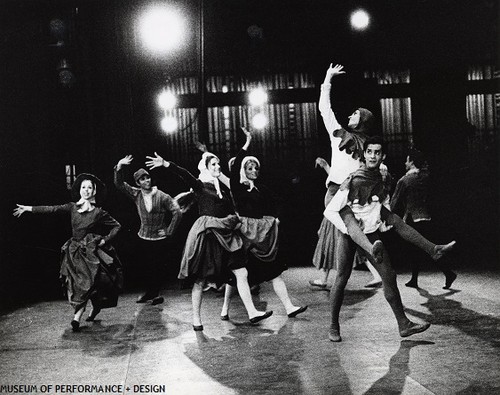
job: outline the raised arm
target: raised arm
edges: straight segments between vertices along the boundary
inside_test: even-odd
[[[133,199],[137,195],[138,189],[133,187],[124,181],[123,166],[130,165],[133,159],[132,155],[128,155],[121,159],[120,159],[114,169],[114,183],[117,189],[118,189]]]
[[[331,87],[331,79],[337,75],[344,74],[343,66],[330,64],[329,68],[327,70],[323,84],[321,85],[321,89],[318,107],[322,116],[325,126],[331,137],[333,132],[341,128],[341,126],[337,120],[335,115],[331,107],[330,95]]]
[[[147,160],[145,163],[147,167],[151,170],[155,168],[163,167],[167,168],[182,178],[188,185],[191,188],[196,192],[203,188],[202,184],[203,183],[196,178],[187,170],[179,166],[174,163],[169,161],[165,161],[162,157],[155,152],[153,156],[146,156]]]
[[[326,160],[324,158],[318,157],[315,161],[315,167],[321,167],[329,176],[330,170],[330,166]]]
[[[252,138],[251,134],[245,127],[241,127],[241,131],[242,130],[246,136],[246,141],[236,156],[232,166],[230,175],[231,185],[231,190],[236,190],[240,185],[240,172],[241,164],[245,156],[247,156],[247,152]]]

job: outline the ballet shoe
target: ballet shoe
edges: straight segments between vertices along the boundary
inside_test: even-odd
[[[442,288],[445,289],[450,289],[451,286],[457,277],[457,276],[454,272],[450,272],[450,273],[445,274],[446,279],[445,280],[445,286]]]
[[[374,259],[376,264],[378,264],[382,263],[384,255],[384,249],[382,241],[378,240],[376,240],[373,244],[372,251],[372,255]]]
[[[228,321],[229,319],[229,315],[227,314],[225,315],[221,315],[220,318],[222,321]]]
[[[328,336],[328,337],[331,342],[341,342],[342,340],[341,335],[340,337],[340,332],[339,328],[331,327],[330,328]]]
[[[419,333],[423,332],[429,328],[430,324],[428,323],[420,324],[412,322],[408,323],[408,327],[404,329],[399,331],[401,337],[406,337]]]
[[[151,293],[146,292],[145,294],[137,299],[136,303],[146,303],[146,302],[155,298],[156,297],[150,294]]]
[[[382,286],[382,281],[380,280],[376,280],[378,281],[373,281],[365,285],[365,288],[378,288]]]
[[[449,243],[444,245],[436,245],[433,252],[432,257],[433,260],[437,260],[452,250],[456,243],[456,241],[453,241]]]
[[[193,330],[197,332],[203,331],[204,329],[203,325],[193,325]]]
[[[260,322],[262,320],[266,319],[272,315],[273,313],[273,311],[267,311],[262,315],[258,316],[251,318],[250,317],[250,322],[253,324]]]
[[[86,319],[87,322],[91,322],[95,320],[95,317],[98,315],[101,310],[100,308],[93,308],[93,309],[91,313]]]
[[[299,307],[299,308],[292,312],[288,314],[289,319],[290,318],[293,318],[297,316],[297,315],[306,311],[308,307],[307,305],[305,306]]]
[[[164,302],[164,298],[161,296],[156,296],[158,297],[153,298],[151,304],[152,305],[156,305],[160,304]]]
[[[72,331],[75,332],[79,332],[80,330],[80,322],[76,320],[72,320],[71,323]]]
[[[406,287],[416,288],[416,289],[420,288],[418,286],[417,280],[409,279],[411,280],[406,283],[405,284]]]
[[[327,284],[325,283],[321,283],[315,282],[318,280],[309,280],[309,284],[312,286],[317,287],[322,289],[326,288]]]

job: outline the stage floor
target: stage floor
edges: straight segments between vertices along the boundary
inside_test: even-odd
[[[354,271],[349,283],[341,315],[342,343],[331,343],[327,338],[330,315],[327,290],[312,290],[307,281],[317,276],[315,268],[291,268],[283,274],[292,299],[297,304],[309,306],[308,310],[296,318],[288,318],[270,283],[265,283],[255,301],[258,309],[272,309],[275,315],[257,325],[250,325],[239,298],[234,298],[228,322],[219,320],[222,294],[205,293],[203,305],[204,333],[192,331],[190,290],[168,289],[164,291],[165,303],[154,306],[134,303],[139,294],[128,293],[121,297],[117,308],[102,311],[94,323],[82,322],[81,332],[73,333],[69,324],[72,317],[71,309],[65,300],[42,302],[20,308],[0,316],[0,394],[22,390],[33,393],[116,393],[131,394],[150,391],[173,394],[500,394],[500,274],[489,272],[460,272],[451,290],[443,290],[444,277],[441,273],[421,273],[419,290],[405,287],[409,274],[398,274],[398,282],[406,310],[414,320],[431,322],[432,326],[426,332],[404,339],[399,337],[395,321],[380,289],[370,289],[363,287],[371,279],[368,272]]]

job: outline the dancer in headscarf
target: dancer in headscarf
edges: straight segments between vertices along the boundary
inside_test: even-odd
[[[71,322],[72,331],[78,331],[80,327],[80,321],[88,301],[91,301],[92,309],[86,321],[93,321],[102,308],[116,307],[118,299],[118,295],[123,286],[123,278],[121,265],[113,248],[108,242],[119,232],[120,224],[104,210],[99,207],[105,194],[105,185],[95,176],[91,174],[80,174],[76,179],[71,190],[72,198],[76,201],[61,205],[49,206],[28,206],[18,204],[14,211],[14,216],[19,217],[25,212],[31,212],[36,214],[57,213],[69,213],[71,217],[72,237],[62,247],[60,275],[67,292],[68,300],[74,310],[74,316]],[[107,235],[99,234],[97,228],[103,225],[111,229]]]
[[[271,281],[275,292],[285,308],[288,317],[294,317],[306,310],[308,306],[295,306],[289,297],[286,285],[281,274],[287,267],[276,258],[278,251],[278,229],[279,221],[276,215],[276,208],[272,194],[267,187],[257,182],[260,171],[260,162],[255,156],[247,156],[248,148],[252,138],[250,133],[245,127],[241,128],[246,136],[246,142],[237,155],[231,167],[231,174],[230,179],[231,191],[235,205],[241,224],[239,230],[243,236],[244,247],[247,252],[250,262],[248,268],[249,272],[250,284],[257,284],[267,281]],[[226,285],[224,303],[221,313],[221,319],[229,320],[228,312],[231,298],[234,291],[232,285]]]
[[[349,116],[348,127],[345,129],[339,124],[330,104],[331,79],[335,76],[344,74],[343,66],[330,64],[321,88],[319,107],[325,127],[330,137],[331,149],[331,159],[329,168],[325,167],[327,161],[316,163],[329,172],[326,182],[327,190],[324,201],[326,207],[339,188],[343,181],[353,172],[359,168],[363,148],[363,144],[371,130],[374,120],[373,114],[369,110],[360,107]],[[334,268],[334,242],[335,228],[331,222],[323,217],[318,234],[318,242],[313,257],[313,265],[324,272],[322,278],[309,281],[311,286],[325,288],[330,270]],[[379,255],[380,253],[378,242],[374,249],[367,252]]]
[[[223,184],[219,182],[220,172],[219,158],[211,153],[205,151],[198,165],[201,174],[196,178],[188,171],[172,162],[166,161],[156,153],[152,156],[148,156],[146,164],[149,169],[160,167],[165,167],[181,177],[194,192],[197,200],[200,217],[194,223],[187,237],[178,278],[182,279],[191,278],[195,281],[192,289],[193,329],[202,332],[201,307],[204,284],[209,281],[219,284],[227,282],[232,271],[236,278],[237,287],[248,314],[251,323],[256,323],[272,315],[272,311],[263,312],[256,309],[253,303],[248,282],[248,273],[246,267],[246,260],[242,237],[236,229],[241,224],[233,208],[229,189]]]

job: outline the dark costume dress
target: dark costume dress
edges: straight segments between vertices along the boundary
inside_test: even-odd
[[[63,212],[71,214],[72,236],[61,248],[61,261],[60,276],[66,288],[68,300],[76,312],[90,299],[95,307],[104,308],[117,306],[118,296],[123,287],[123,280],[122,267],[113,247],[107,244],[117,233],[121,225],[103,209],[96,207],[91,211],[80,213],[75,202],[62,205],[48,206],[33,206],[33,213],[52,213]],[[111,227],[111,231],[105,236],[98,235],[100,226]],[[107,242],[99,247],[99,242],[103,239]]]
[[[242,224],[239,230],[243,237],[244,245],[249,260],[247,267],[249,273],[248,280],[251,285],[257,284],[274,279],[287,269],[281,261],[276,259],[278,251],[278,224],[276,220],[277,211],[274,198],[269,188],[259,184],[249,190],[249,186],[240,182],[240,170],[242,162],[248,152],[243,148],[237,155],[233,164],[230,178],[231,192]]]
[[[233,216],[235,215],[229,189],[220,183],[221,198],[212,182],[202,182],[185,169],[170,162],[169,169],[180,177],[193,189],[197,202],[200,216],[193,225],[187,237],[179,272],[178,279],[191,278],[197,280],[207,280],[220,284],[227,282],[231,274],[231,270],[245,267],[245,257],[242,249],[243,241],[239,233],[234,230],[236,223]]]

